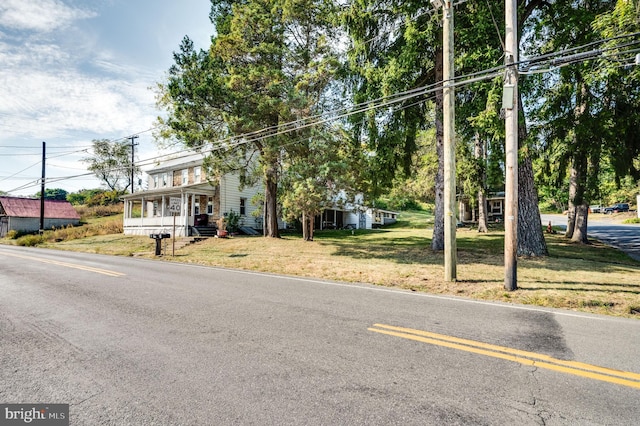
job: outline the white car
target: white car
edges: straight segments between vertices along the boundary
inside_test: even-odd
[[[602,207],[599,205],[590,205],[589,207],[589,211],[592,213],[602,213]]]

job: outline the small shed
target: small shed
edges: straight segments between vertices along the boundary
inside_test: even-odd
[[[14,230],[24,232],[37,232],[40,228],[40,208],[41,204],[40,199],[13,197],[0,197],[0,237],[5,237],[10,230]],[[80,220],[80,216],[68,201],[49,200],[45,200],[44,205],[44,229],[60,228],[70,225],[75,226],[79,225]]]

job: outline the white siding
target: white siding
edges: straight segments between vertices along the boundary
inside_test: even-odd
[[[253,197],[261,192],[262,188],[261,184],[250,187],[246,187],[242,190],[239,189],[240,183],[238,174],[233,174],[227,174],[222,177],[220,183],[220,210],[222,214],[229,213],[233,210],[236,213],[240,213],[240,202],[241,198],[246,199],[245,207],[246,213],[243,218],[244,220],[244,225],[253,227],[257,226],[252,213],[256,210],[260,210],[260,207],[256,207],[252,202]]]

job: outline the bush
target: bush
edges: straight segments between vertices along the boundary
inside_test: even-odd
[[[124,191],[104,191],[104,192],[96,194],[86,199],[86,203],[88,207],[97,206],[104,206],[117,205],[121,203],[119,197],[124,194]]]
[[[16,244],[20,246],[32,247],[42,243],[45,241],[44,237],[41,235],[35,234],[37,235],[26,235],[21,237],[16,240]]]
[[[239,225],[241,217],[240,214],[235,212],[236,211],[231,210],[227,216],[226,219],[227,225],[227,229],[231,232],[237,232]]]
[[[6,237],[6,238],[11,239],[16,239],[21,236],[20,232],[16,230],[11,230],[7,232]]]

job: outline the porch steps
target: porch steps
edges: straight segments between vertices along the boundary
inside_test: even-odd
[[[242,226],[238,228],[240,231],[247,235],[252,235],[257,236],[262,234],[260,233],[253,228],[245,226]]]
[[[208,226],[195,226],[191,228],[194,234],[194,236],[199,237],[212,237],[216,236],[217,229],[216,227]]]

